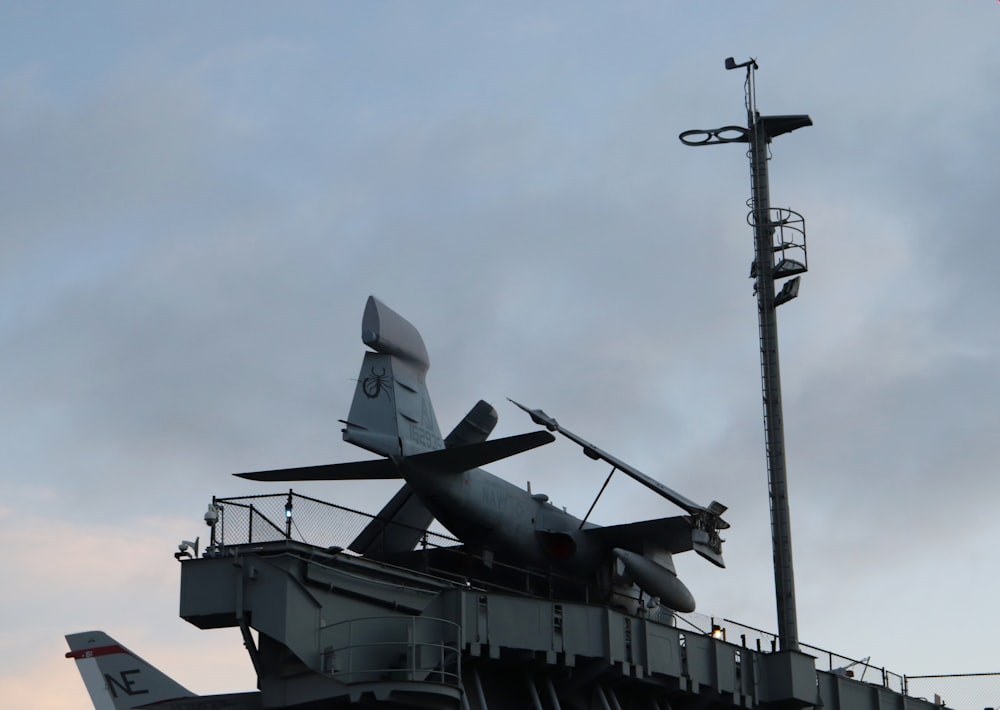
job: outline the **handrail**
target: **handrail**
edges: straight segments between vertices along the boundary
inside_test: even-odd
[[[339,622],[319,628],[324,649],[322,656],[322,669],[325,674],[347,684],[396,681],[431,682],[457,687],[461,686],[460,626],[454,622],[436,617],[398,616],[366,617]],[[385,640],[386,635],[392,633],[403,637]],[[380,640],[366,640],[374,637]]]

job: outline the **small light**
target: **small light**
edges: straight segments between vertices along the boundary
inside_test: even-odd
[[[725,629],[718,625],[713,625],[711,634],[712,638],[725,641],[726,634],[725,633]]]

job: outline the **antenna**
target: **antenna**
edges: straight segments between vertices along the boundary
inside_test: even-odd
[[[758,311],[763,409],[770,501],[776,599],[780,646],[782,651],[798,651],[798,640],[782,413],[776,308],[798,296],[801,273],[807,271],[804,219],[801,214],[786,208],[771,208],[770,203],[768,173],[768,146],[774,137],[813,124],[808,115],[761,116],[757,109],[755,72],[759,68],[754,57],[739,64],[730,56],[723,64],[728,71],[746,67],[745,96],[747,127],[731,126],[709,130],[698,129],[682,132],[678,138],[686,145],[696,146],[729,143],[748,143],[751,172],[751,196],[747,203],[750,210],[747,219],[754,232],[755,257],[749,274],[753,278]],[[779,292],[775,294],[775,281],[793,276]]]

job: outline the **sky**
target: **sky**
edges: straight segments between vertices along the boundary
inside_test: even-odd
[[[800,641],[910,675],[1000,671],[996,649],[1000,478],[1000,321],[997,188],[1000,184],[1000,6],[990,0],[795,2],[255,2],[236,2],[0,2],[0,534],[7,550],[0,597],[0,695],[10,707],[90,708],[86,690],[65,654],[65,633],[101,628],[199,694],[251,690],[255,679],[236,630],[200,631],[178,617],[178,542],[208,533],[201,518],[211,498],[280,490],[229,476],[234,472],[365,458],[340,438],[364,348],[358,335],[365,298],[373,293],[418,326],[430,352],[429,386],[445,432],[481,397],[497,406],[499,437],[537,428],[505,398],[543,408],[567,427],[696,501],[728,504],[725,571],[685,554],[675,564],[705,613],[776,631],[755,302],[748,276],[754,244],[745,217],[750,173],[743,146],[687,147],[678,133],[745,123],[743,71],[724,71],[723,58],[758,58],[757,104],[764,115],[809,113],[815,125],[775,139],[771,147],[771,202],[805,215],[809,266],[798,297],[778,311]],[[608,472],[563,440],[489,468],[582,516]],[[597,504],[593,521],[613,524],[680,513],[620,475]],[[375,512],[395,488],[379,483],[300,483],[295,491]],[[954,708],[998,705],[1000,681],[988,697],[942,693]]]

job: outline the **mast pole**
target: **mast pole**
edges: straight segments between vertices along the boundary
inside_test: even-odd
[[[800,273],[806,272],[804,219],[790,209],[772,209],[770,203],[768,168],[768,147],[773,137],[813,123],[806,115],[761,116],[756,106],[755,72],[758,67],[754,59],[738,64],[730,57],[725,62],[726,70],[746,67],[746,93],[747,127],[730,126],[713,130],[691,130],[680,134],[680,141],[693,146],[732,143],[748,143],[751,174],[750,222],[754,232],[754,260],[750,274],[754,278],[758,315],[763,409],[772,537],[772,544],[779,642],[782,651],[799,651],[795,598],[788,488],[785,452],[776,308],[797,296]],[[777,294],[774,281],[794,275]],[[800,260],[789,258],[794,253]]]

